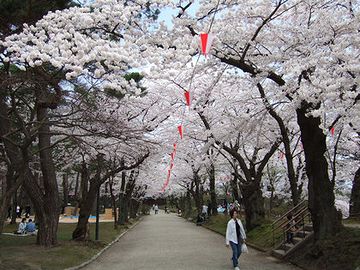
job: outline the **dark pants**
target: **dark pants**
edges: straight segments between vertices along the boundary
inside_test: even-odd
[[[292,232],[287,232],[287,243],[294,243],[293,239],[294,235],[294,233]]]
[[[241,244],[237,244],[231,241],[230,240],[230,245],[232,249],[233,253],[232,259],[233,263],[233,267],[234,267],[238,266],[238,260],[241,254]]]

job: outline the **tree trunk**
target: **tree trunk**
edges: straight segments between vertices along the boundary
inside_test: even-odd
[[[230,183],[231,184],[232,192],[234,199],[235,200],[239,202],[240,202],[240,198],[238,184],[238,179],[236,175],[234,175],[234,176]]]
[[[350,217],[359,218],[360,220],[360,167],[359,167],[355,174],[352,187],[350,202]]]
[[[301,139],[304,147],[306,166],[306,170],[309,182],[308,184],[309,202],[309,209],[311,213],[313,224],[315,241],[329,238],[341,230],[341,221],[334,204],[335,198],[333,190],[335,185],[330,181],[328,173],[328,164],[324,155],[327,149],[326,146],[326,137],[320,127],[321,121],[319,117],[314,117],[307,115],[308,109],[312,109],[312,104],[303,101],[300,109],[297,109],[297,118],[301,133]]]
[[[50,140],[51,140],[49,121],[46,108],[39,106],[37,109],[37,119],[39,124],[38,137],[39,142],[38,144],[40,156],[40,166],[42,173],[42,180],[43,188],[41,189],[38,184],[36,177],[32,173],[29,168],[27,168],[26,175],[26,181],[24,181],[24,187],[34,206],[35,210],[36,220],[39,225],[39,231],[37,237],[37,244],[48,247],[53,246],[57,244],[57,232],[59,217],[59,198],[58,187],[56,179],[55,167],[53,163]],[[24,152],[25,160],[27,159],[27,152]]]
[[[200,214],[202,210],[202,204],[200,199],[199,196],[198,192],[195,191],[194,193],[194,191],[192,192],[191,193],[194,199],[195,204],[197,211],[198,214]]]
[[[6,175],[6,181],[4,187],[5,191],[1,199],[0,210],[0,233],[1,235],[4,225],[5,221],[7,220],[9,207],[11,206],[13,196],[15,198],[16,198],[17,192],[18,189],[22,181],[23,180],[15,180],[17,176],[15,175],[14,171],[10,168],[9,168]],[[14,218],[14,223],[10,223],[15,225],[16,221],[16,210],[13,216],[12,219]],[[17,210],[15,205],[15,209],[14,206],[11,208]],[[16,199],[15,200],[15,204],[17,204]]]
[[[187,191],[185,203],[185,214],[188,218],[191,215],[192,211],[191,196],[190,191]]]
[[[197,174],[195,174],[194,177],[193,183],[192,183],[190,191],[192,196],[193,196],[195,204],[197,211],[198,214],[201,214],[202,210],[203,203],[202,198],[202,194],[200,188],[200,180]],[[195,184],[195,190],[193,190],[194,186]]]
[[[96,183],[91,181],[89,191],[87,192],[86,197],[81,200],[80,207],[79,217],[76,229],[74,231],[72,234],[72,238],[73,240],[82,241],[88,240],[90,235],[89,230],[89,225],[88,220],[91,214],[92,209],[97,196],[97,190],[98,190],[100,186]]]
[[[137,173],[133,170],[132,170],[128,179],[128,181],[126,185],[124,201],[125,205],[124,214],[126,224],[129,220],[128,217],[131,212],[132,208],[131,210],[132,205],[131,204],[132,196],[135,186],[136,175]]]
[[[36,211],[37,220],[39,223],[39,231],[37,237],[37,244],[49,247],[57,244],[57,232],[59,217],[59,195],[55,169],[53,161],[51,145],[51,140],[49,120],[47,109],[40,105],[37,109],[37,119],[40,125],[38,132],[40,159],[40,164],[44,187],[43,205]],[[40,201],[34,197],[32,198],[38,201],[38,207]]]
[[[82,167],[82,198],[80,204],[80,209],[78,222],[77,226],[72,235],[73,240],[81,241],[88,240],[90,235],[89,230],[89,224],[88,220],[91,213],[93,209],[94,203],[96,203],[96,199],[103,179],[101,178],[102,160],[101,156],[99,154],[97,157],[97,168],[95,176],[89,181],[89,171],[84,161]],[[88,183],[90,182],[90,186],[88,190]]]
[[[76,178],[75,187],[74,196],[77,200],[79,197],[79,193],[78,195],[79,191],[79,184],[80,172],[78,172]]]
[[[122,180],[120,190],[118,206],[119,210],[118,221],[118,225],[124,225],[126,221],[127,211],[127,205],[125,201],[125,196],[126,178],[126,173],[124,170],[122,173]]]
[[[63,207],[64,209],[67,205],[69,201],[69,187],[68,176],[69,175],[65,174],[63,176],[63,184],[62,182],[63,190]]]
[[[124,225],[126,223],[128,212],[128,205],[125,198],[125,194],[124,193],[120,193],[119,196],[119,210],[118,225]]]
[[[11,196],[6,195],[8,194],[3,194],[5,195],[1,198],[0,213],[0,234],[2,233],[5,222],[7,219],[8,213],[8,209],[11,203]]]
[[[130,218],[134,219],[138,216],[135,214],[137,214],[139,207],[140,203],[134,199],[132,198],[130,201]]]
[[[301,190],[298,189],[297,180],[295,172],[291,147],[290,139],[288,133],[288,129],[287,129],[283,120],[276,112],[272,106],[269,102],[266,97],[265,92],[261,84],[258,82],[257,86],[261,96],[264,104],[268,112],[275,120],[278,124],[282,138],[283,144],[284,145],[286,161],[287,165],[288,179],[290,183],[290,187],[292,196],[293,204],[295,207],[300,201]]]
[[[210,188],[211,209],[211,213],[212,215],[216,215],[217,213],[217,202],[215,184],[215,167],[213,163],[211,163],[209,172]]]
[[[254,182],[241,185],[243,197],[243,201],[245,209],[245,214],[246,226],[247,232],[262,224],[265,217],[264,199],[259,182],[254,181]]]
[[[17,204],[18,206],[17,201],[17,190],[13,195],[12,201],[11,218],[10,224],[16,224],[17,212],[16,214]]]
[[[186,211],[186,197],[185,195],[181,195],[180,199],[179,200],[179,208],[182,212],[183,213],[187,212]]]
[[[5,205],[13,204],[12,209],[11,216],[11,220],[10,224],[15,224],[16,222],[17,191],[23,180],[24,168],[26,161],[22,159],[22,156],[20,152],[18,147],[8,140],[9,139],[18,140],[15,135],[12,136],[16,138],[9,137],[13,130],[10,118],[8,114],[9,109],[6,103],[7,97],[3,95],[5,93],[4,89],[1,89],[0,94],[0,134],[1,140],[4,146],[6,154],[10,162],[7,165],[8,169],[6,177],[6,191],[4,192],[6,195],[2,202],[2,207],[6,207]],[[0,227],[3,228],[3,223],[0,219]],[[8,205],[6,209],[0,210],[0,212],[4,211],[8,211]],[[8,202],[11,198],[13,198],[12,202]],[[0,218],[5,220],[7,216],[4,218]],[[17,177],[14,176],[16,172]]]
[[[114,229],[117,229],[117,217],[116,200],[113,189],[113,177],[109,182],[110,195],[111,197],[112,210],[114,217]]]

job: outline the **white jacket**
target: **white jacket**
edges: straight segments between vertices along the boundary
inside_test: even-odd
[[[235,221],[233,218],[228,222],[226,232],[226,245],[229,245],[229,241],[233,242],[237,244],[238,243],[236,231],[236,226]],[[237,219],[237,221],[240,227],[240,231],[242,239],[246,240],[246,236],[244,228],[242,224],[241,220]]]

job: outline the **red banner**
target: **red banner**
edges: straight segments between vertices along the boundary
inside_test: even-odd
[[[178,127],[178,131],[181,139],[183,139],[183,129],[182,125],[179,125]]]
[[[186,102],[187,106],[190,106],[190,92],[189,91],[185,91],[184,95],[185,95]]]

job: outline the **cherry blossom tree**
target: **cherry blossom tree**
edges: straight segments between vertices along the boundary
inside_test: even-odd
[[[329,237],[340,229],[340,223],[334,204],[334,186],[329,178],[329,165],[325,155],[327,149],[326,142],[326,134],[337,122],[339,118],[358,118],[358,103],[359,95],[357,89],[358,71],[356,67],[358,44],[357,40],[358,6],[350,2],[346,4],[338,1],[278,1],[273,2],[260,1],[255,4],[233,1],[229,4],[215,1],[203,1],[195,17],[182,11],[174,21],[174,31],[163,43],[169,48],[176,48],[177,54],[161,62],[166,66],[171,61],[188,62],[196,52],[195,39],[200,32],[211,28],[211,33],[220,33],[213,45],[213,61],[227,64],[238,69],[242,75],[252,80],[253,84],[276,90],[276,95],[272,96],[272,102],[286,99],[292,108],[290,111],[296,116],[299,127],[306,160],[306,170],[309,180],[309,208],[312,214],[316,240]],[[355,129],[358,129],[357,124],[352,123]]]

